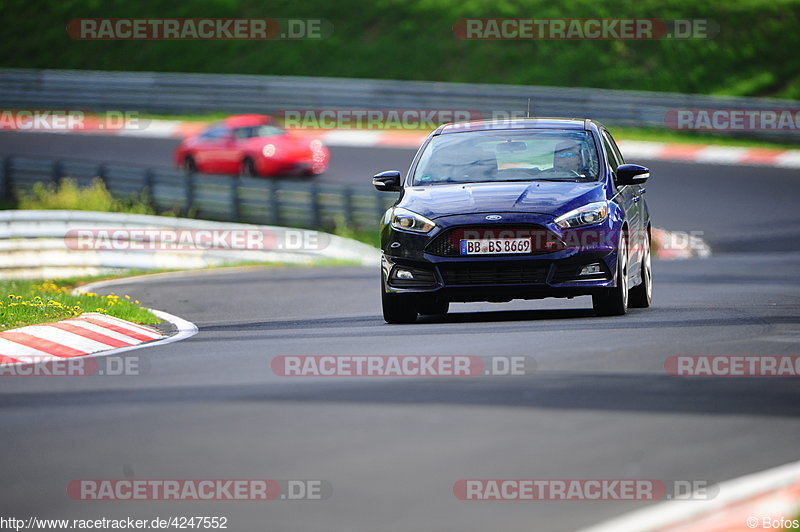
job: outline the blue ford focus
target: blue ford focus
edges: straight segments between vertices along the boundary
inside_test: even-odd
[[[626,314],[628,307],[648,307],[651,301],[650,216],[644,196],[649,169],[625,162],[613,138],[603,125],[592,120],[528,118],[448,124],[431,133],[417,152],[407,176],[389,170],[372,177],[377,190],[400,192],[397,202],[384,215],[381,227],[382,257],[381,290],[384,320],[390,323],[412,323],[421,315],[447,314],[450,302],[503,301],[591,295],[595,313],[606,316]]]

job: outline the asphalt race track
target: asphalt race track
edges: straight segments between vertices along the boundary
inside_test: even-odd
[[[621,317],[593,318],[588,298],[502,304],[454,304],[446,319],[425,319],[414,325],[386,325],[380,317],[377,270],[351,267],[231,270],[164,276],[107,287],[194,322],[201,332],[186,341],[129,352],[144,368],[141,375],[124,377],[0,378],[0,441],[6,473],[0,492],[5,515],[74,518],[227,515],[230,530],[287,532],[418,531],[572,531],[642,506],[640,502],[464,502],[451,493],[456,480],[475,478],[629,478],[721,481],[800,459],[800,387],[794,378],[676,378],[665,373],[663,362],[672,355],[800,355],[800,211],[796,208],[800,179],[797,170],[639,161],[652,167],[647,196],[657,227],[702,232],[715,254],[709,259],[654,262],[654,307]],[[334,495],[323,501],[221,502],[92,502],[71,500],[65,492],[70,480],[89,479],[224,478],[327,479]],[[392,378],[286,378],[273,374],[269,362],[278,355],[524,355],[535,360],[536,372],[523,376],[436,379]],[[173,141],[36,134],[2,133],[0,151],[168,166]],[[406,169],[414,152],[400,149],[332,148],[332,168],[321,180],[369,184],[370,175],[384,169]]]

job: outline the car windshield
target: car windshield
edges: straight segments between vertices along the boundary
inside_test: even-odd
[[[237,139],[243,139],[259,137],[266,137],[282,135],[284,131],[276,126],[268,125],[259,125],[255,126],[241,127],[234,130],[234,134]]]
[[[425,149],[416,167],[413,177],[413,185],[425,185],[505,181],[560,180],[579,181],[593,181],[598,179],[599,173],[598,154],[591,134],[586,131],[564,130],[493,130],[489,131],[474,131],[444,134],[434,137]]]

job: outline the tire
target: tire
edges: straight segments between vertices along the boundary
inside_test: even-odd
[[[647,240],[644,246],[642,262],[642,282],[638,285],[630,289],[628,307],[631,308],[646,308],[650,307],[652,300],[652,273],[651,264],[650,237],[648,231]]]
[[[240,176],[245,177],[258,177],[258,173],[256,169],[254,161],[250,157],[243,159],[240,171]]]
[[[186,156],[183,163],[183,171],[187,174],[194,174],[198,172],[197,166],[195,160],[190,156]]]
[[[414,300],[409,294],[396,294],[386,293],[381,286],[382,296],[382,303],[383,317],[386,322],[392,324],[405,324],[414,323],[417,318],[417,311]]]
[[[445,315],[449,310],[449,302],[437,299],[421,302],[418,306],[418,313],[421,315]]]
[[[628,306],[628,259],[627,236],[623,233],[620,242],[617,263],[617,286],[613,288],[609,288],[605,293],[599,294],[594,294],[592,297],[594,312],[599,316],[617,316],[626,314]]]

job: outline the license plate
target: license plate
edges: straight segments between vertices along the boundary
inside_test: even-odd
[[[531,251],[531,238],[507,238],[505,239],[464,239],[460,240],[460,255],[486,255],[503,254],[526,253]]]

